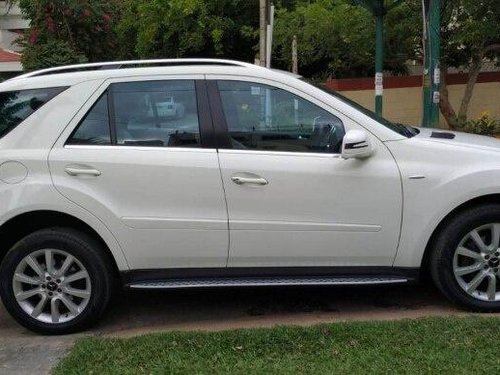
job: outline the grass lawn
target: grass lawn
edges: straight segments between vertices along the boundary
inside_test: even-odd
[[[407,374],[461,374],[480,373],[489,374],[500,373],[500,318],[476,317],[463,318],[436,318],[387,322],[359,322],[339,323],[305,328],[299,327],[280,327],[269,329],[237,330],[218,332],[176,332],[148,335],[129,339],[85,338],[78,341],[73,349],[54,370],[55,374],[261,374],[386,374],[390,373]]]

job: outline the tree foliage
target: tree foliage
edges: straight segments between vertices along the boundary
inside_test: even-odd
[[[500,63],[500,2],[496,0],[444,0],[442,11],[441,34],[442,39],[441,58],[440,62],[443,75],[441,90],[440,108],[450,127],[456,129],[463,129],[467,127],[467,114],[474,87],[485,58]],[[449,100],[446,76],[449,67],[461,68],[469,72],[468,82],[458,111],[452,106]]]
[[[228,57],[252,62],[256,56],[258,44],[258,5],[257,1],[237,0],[214,0],[209,2],[202,0],[123,0],[123,16],[117,27],[119,42],[118,52],[122,58],[195,57]],[[275,4],[277,8],[273,57],[275,66],[286,69],[291,66],[291,45],[294,34],[299,38],[299,58],[301,73],[306,75],[343,77],[372,75],[373,71],[374,47],[374,19],[367,10],[351,4],[349,0],[276,0]],[[400,32],[404,26],[399,25],[408,9],[402,7],[387,18],[391,26],[386,36],[387,69],[397,73],[405,73],[405,60],[413,51],[416,34]]]
[[[282,68],[287,68],[291,67],[291,47],[293,35],[297,35],[298,42],[299,68],[303,75],[329,76],[340,78],[349,77],[370,76],[374,74],[375,36],[375,28],[374,19],[371,13],[363,7],[357,6],[346,0],[322,0],[314,2],[304,2],[296,4],[295,8],[278,10],[275,35],[275,56]],[[415,44],[418,40],[414,33],[407,31],[415,29],[415,21],[407,14],[415,11],[404,4],[390,12],[386,18],[385,49],[385,69],[398,74],[406,74],[405,62],[408,58],[413,56],[415,52]]]
[[[23,60],[26,70],[84,61],[111,60],[115,58],[224,57],[248,61],[253,61],[256,55],[258,43],[258,6],[256,2],[243,0],[143,0],[21,0],[21,7],[26,17],[32,20],[32,30],[22,39],[27,48]],[[291,66],[291,43],[294,34],[299,38],[299,58],[301,73],[305,75],[344,77],[372,75],[374,54],[374,21],[370,13],[361,7],[355,6],[348,0],[276,0],[277,8],[273,57],[275,66],[287,69]],[[412,53],[414,34],[401,32],[402,11],[398,10],[398,14],[390,14],[387,19],[390,26],[386,35],[387,69],[396,73],[405,73],[404,60]]]
[[[25,48],[22,61],[25,70],[29,70],[85,61],[109,60],[113,58],[116,44],[116,37],[114,31],[114,26],[117,20],[119,0],[20,0],[20,7],[24,16],[31,21],[31,28],[22,38],[20,42]]]
[[[23,36],[21,43],[26,47],[23,57],[23,63],[26,70],[87,61],[113,60],[117,58],[222,57],[252,62],[257,54],[259,17],[257,1],[236,0],[19,0],[24,16],[31,20],[31,30]],[[302,75],[323,79],[327,77],[343,78],[348,77],[372,76],[374,72],[375,21],[372,14],[352,0],[274,0],[277,9],[274,35],[273,66],[290,70],[292,41],[295,34],[298,38],[299,70]],[[484,59],[500,62],[500,0],[441,0],[443,4],[441,33],[442,37],[442,55],[440,63],[442,71],[441,110],[452,128],[463,129],[467,120],[467,109]],[[407,59],[422,60],[422,0],[405,0],[385,16],[385,70],[397,74],[405,74]],[[450,66],[469,71],[469,81],[459,109],[452,108],[449,100],[445,74]]]
[[[255,46],[257,42],[258,9],[253,1],[241,0],[124,0],[124,15],[118,28],[120,44],[122,46],[121,53],[124,57],[137,56],[141,58],[196,57],[220,57],[237,58],[243,60],[252,61],[255,54]]]
[[[351,76],[362,76],[370,74],[374,70],[371,66],[373,47],[370,39],[374,36],[374,30],[365,26],[367,21],[371,24],[368,12],[361,8],[329,1],[323,1],[314,3],[300,5],[292,10],[280,9],[276,18],[275,43],[275,57],[284,69],[291,67],[291,49],[293,36],[297,34],[298,44],[298,60],[301,73],[308,76],[313,75],[330,75],[338,77]],[[356,48],[350,48],[349,45],[356,45]]]

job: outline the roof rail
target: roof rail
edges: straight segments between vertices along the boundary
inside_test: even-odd
[[[142,67],[167,66],[198,65],[219,65],[236,66],[250,68],[260,68],[262,67],[252,64],[233,60],[185,58],[186,59],[167,59],[145,60],[114,61],[110,62],[94,63],[71,65],[56,67],[31,72],[15,77],[14,79],[28,78],[52,74],[58,74],[82,71],[103,70]]]

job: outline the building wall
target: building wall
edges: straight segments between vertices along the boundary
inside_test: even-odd
[[[422,86],[414,86],[415,77],[392,77],[402,80],[401,85],[411,87],[397,87],[398,83],[391,83],[389,88],[384,88],[384,116],[390,120],[413,125],[420,125],[422,117]],[[468,118],[473,119],[479,118],[482,112],[488,111],[493,118],[500,120],[500,75],[494,74],[486,74],[475,86],[472,98],[469,107]],[[339,80],[329,81],[327,85],[369,109],[374,110],[374,90],[366,88],[373,86],[373,79],[368,79],[366,85],[360,80]],[[455,83],[448,86],[450,100],[454,109],[458,110],[465,88],[464,79],[455,79]],[[446,127],[446,122],[441,115],[440,126]],[[406,85],[404,81],[410,81]]]
[[[15,33],[8,30],[0,30],[0,48],[6,50],[20,51],[20,47],[14,43],[19,36],[19,35]]]
[[[19,51],[20,47],[12,43],[19,36],[12,30],[21,30],[29,28],[29,21],[22,18],[22,14],[17,4],[9,8],[4,1],[0,1],[0,48],[2,49]]]

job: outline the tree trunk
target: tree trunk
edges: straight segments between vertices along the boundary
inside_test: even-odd
[[[458,125],[458,121],[456,113],[449,101],[449,95],[447,83],[447,77],[448,65],[441,63],[441,72],[440,95],[440,102],[439,104],[441,112],[447,122],[448,126],[452,129],[456,129]]]
[[[458,120],[462,127],[466,123],[467,119],[468,106],[472,97],[473,91],[483,63],[484,55],[485,54],[481,53],[472,63],[469,70],[468,80],[463,97],[461,103],[458,115]]]
[[[442,77],[440,87],[440,109],[448,124],[451,129],[462,129],[465,125],[467,121],[467,114],[469,105],[472,97],[473,91],[479,75],[484,59],[488,52],[500,49],[500,44],[492,44],[483,48],[473,60],[469,70],[468,80],[462,101],[457,115],[450,102],[447,84],[447,72],[448,68],[445,63],[441,62]]]
[[[448,68],[446,65],[442,65],[442,77],[440,87],[440,108],[441,112],[445,118],[450,129],[461,130],[465,125],[467,121],[467,117],[468,107],[470,103],[475,85],[481,69],[484,56],[484,51],[482,51],[472,63],[469,70],[468,79],[463,97],[462,98],[458,114],[455,111],[449,100],[449,95],[447,83],[447,72]]]

